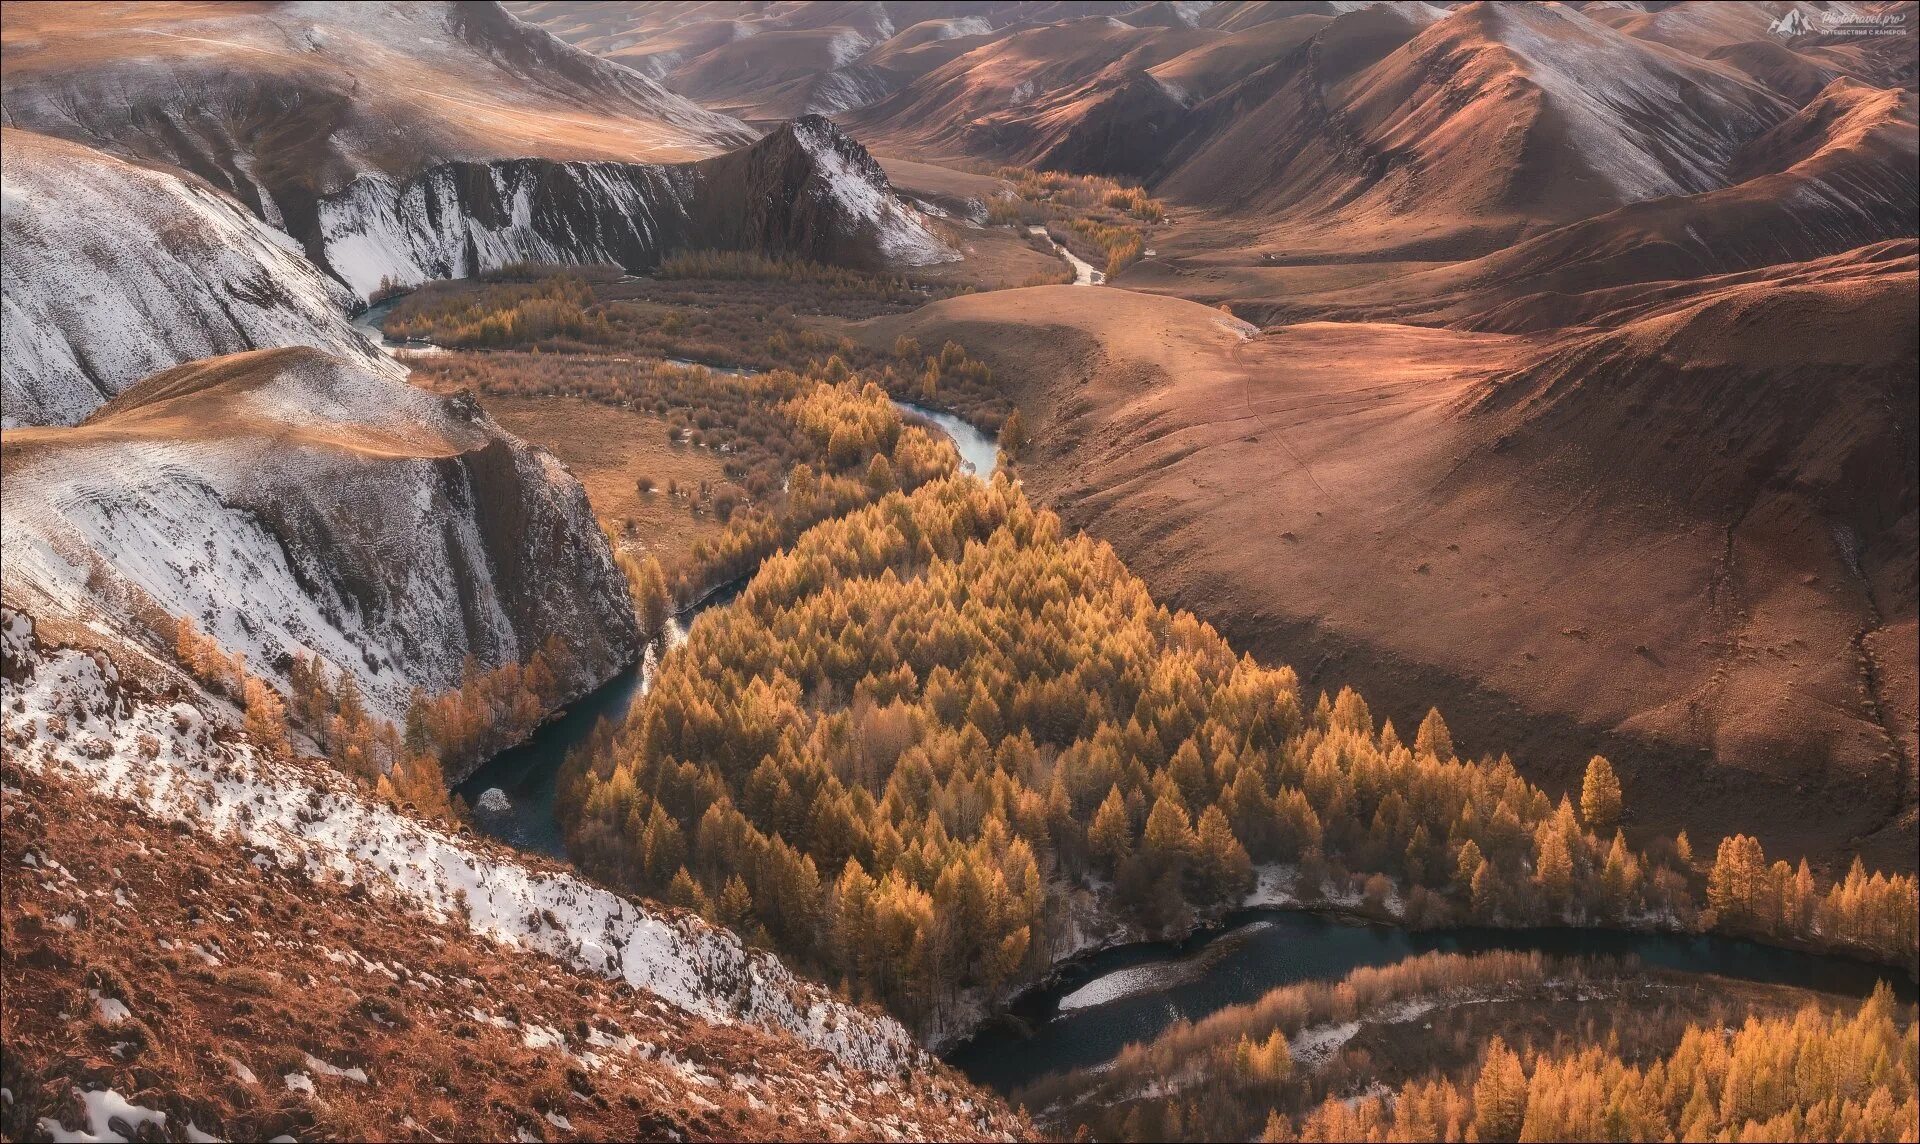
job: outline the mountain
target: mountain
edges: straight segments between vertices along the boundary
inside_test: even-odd
[[[13,128],[5,129],[4,227],[10,253],[0,283],[4,298],[4,413],[7,425],[73,424],[117,391],[154,371],[203,357],[272,346],[309,345],[396,377],[397,369],[349,326],[346,312],[384,291],[441,278],[464,277],[519,261],[608,262],[643,271],[673,249],[721,247],[791,254],[823,262],[887,268],[926,265],[959,257],[923,215],[900,198],[865,149],[825,120],[813,117],[786,124],[742,149],[676,166],[534,159],[439,163],[401,181],[376,172],[357,177],[340,192],[311,199],[307,225],[290,236],[249,213],[239,202],[198,178],[156,162],[121,160],[85,146]]]
[[[0,90],[8,124],[79,141],[124,157],[163,162],[199,175],[275,226],[310,238],[316,197],[340,192],[361,175],[406,179],[437,163],[525,157],[666,162],[700,157],[749,142],[753,134],[732,119],[699,108],[628,69],[581,52],[485,3],[212,5],[155,3],[117,8],[24,5],[10,10],[3,40],[8,66]]]
[[[371,175],[318,202],[317,235],[308,243],[317,260],[363,297],[429,280],[463,277],[516,262],[609,262],[642,271],[676,248],[755,249],[854,266],[887,267],[920,266],[958,258],[920,213],[900,199],[865,149],[820,117],[807,117],[782,126],[747,147],[705,160],[675,165],[569,162],[529,159],[439,164],[402,183]]]
[[[1629,206],[1549,232],[1455,271],[1470,284],[1465,291],[1433,290],[1449,317],[1477,311],[1476,322],[1497,328],[1525,328],[1595,321],[1595,308],[1615,305],[1639,293],[1674,292],[1674,282],[1771,267],[1790,267],[1881,242],[1914,237],[1916,224],[1912,204],[1920,190],[1920,135],[1913,92],[1875,89],[1845,78],[1835,80],[1796,113],[1742,148],[1731,168],[1732,185],[1700,195],[1668,197]]]
[[[374,713],[398,722],[416,687],[435,694],[458,686],[468,656],[482,669],[524,661],[550,636],[570,649],[561,689],[579,695],[633,660],[640,644],[625,585],[579,485],[554,459],[504,433],[468,398],[439,398],[322,351],[301,347],[232,354],[174,367],[127,389],[75,428],[10,429],[0,441],[5,474],[6,599],[50,627],[72,625],[111,632],[131,647],[165,647],[161,616],[188,616],[230,652],[244,652],[250,670],[283,683],[296,652],[355,676]]]
[[[292,345],[315,346],[377,372],[394,372],[390,363],[350,327],[345,316],[353,296],[306,261],[295,243],[199,179],[168,169],[123,161],[89,148],[12,128],[0,129],[0,227],[8,254],[0,268],[0,334],[8,347],[0,366],[5,425],[72,424],[125,387],[150,373],[191,360],[250,349]]]
[[[317,760],[271,760],[221,702],[153,677],[142,662],[66,644],[24,612],[0,610],[0,707],[4,713],[4,988],[8,999],[66,997],[72,1004],[9,1004],[6,1099],[0,1119],[8,1138],[224,1138],[482,1139],[826,1137],[1005,1139],[1032,1134],[1024,1120],[923,1053],[893,1019],[850,1004],[686,912],[629,900],[586,882],[566,868],[418,820],[360,792]]]
[[[1860,79],[1879,87],[1914,86],[1916,60],[1905,35],[1863,36],[1824,24],[1830,18],[1903,17],[1909,30],[1919,9],[1909,0],[1894,3],[1826,4],[1797,1],[1788,3],[1621,5],[1583,5],[1584,14],[1637,38],[1661,43],[1704,57],[1726,60],[1787,95],[1811,73],[1825,73],[1821,84],[1839,75]],[[1803,31],[1785,37],[1774,30],[1774,23],[1796,12],[1804,19]]]
[[[1744,830],[1788,850],[1910,865],[1915,824],[1911,721],[1915,643],[1913,472],[1919,462],[1911,301],[1919,275],[1910,244],[1714,282],[1663,301],[1652,295],[1618,328],[1527,335],[1377,321],[1299,321],[1259,330],[1202,304],[1120,290],[1048,286],[946,299],[869,327],[871,344],[956,342],[978,349],[1032,419],[1033,450],[1020,466],[1027,491],[1106,542],[1163,598],[1197,610],[1246,652],[1297,666],[1308,689],[1364,687],[1376,715],[1412,727],[1437,702],[1464,752],[1508,753],[1549,790],[1577,788],[1585,759],[1605,753],[1642,809],[1634,828],[1717,837]]]
[[[841,121],[864,140],[906,153],[950,158],[967,157],[1061,169],[1145,174],[1176,141],[1171,131],[1185,113],[1179,97],[1146,74],[1148,70],[1208,41],[1218,34],[1187,28],[1136,27],[1111,17],[1090,16],[1058,23],[1014,29],[942,64],[880,101],[842,115]]]
[[[628,65],[702,105],[752,121],[775,121],[812,113],[833,115],[879,102],[964,53],[1044,25],[1069,21],[1084,29],[1096,26],[1186,31],[1247,6],[1120,2],[836,3],[714,4],[578,3],[542,1],[510,4],[513,11],[573,44]],[[1330,5],[1285,5],[1271,7],[1329,9]]]
[[[1911,205],[1920,190],[1920,132],[1913,93],[1878,89],[1841,77],[1792,115],[1741,148],[1729,168],[1730,185],[1696,195],[1667,196],[1624,206],[1550,229],[1481,257],[1441,264],[1420,264],[1355,285],[1337,281],[1330,289],[1275,289],[1236,282],[1239,312],[1268,321],[1310,319],[1436,322],[1508,332],[1546,332],[1569,326],[1601,324],[1690,293],[1700,284],[1729,276],[1793,278],[1830,259],[1915,237],[1917,221]],[[1192,286],[1162,269],[1139,281],[1146,288],[1188,292]]]
[[[1273,65],[1228,87],[1193,109],[1193,124],[1152,182],[1158,194],[1256,216],[1269,233],[1285,227],[1291,250],[1337,248],[1448,257],[1483,253],[1548,223],[1571,221],[1629,203],[1723,187],[1740,148],[1791,114],[1785,101],[1728,67],[1628,37],[1561,6],[1472,4],[1420,27],[1380,8],[1337,18]]]

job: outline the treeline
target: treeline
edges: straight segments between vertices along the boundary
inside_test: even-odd
[[[311,735],[334,766],[370,787],[393,794],[425,813],[453,817],[464,811],[449,800],[444,774],[449,767],[463,772],[528,736],[546,716],[569,697],[569,683],[578,671],[571,652],[557,636],[551,636],[523,662],[482,670],[471,655],[464,660],[459,684],[438,696],[414,689],[401,727],[371,714],[351,672],[332,672],[318,658],[297,654],[289,670],[289,705],[294,721]]]
[[[297,654],[289,669],[289,710],[294,724],[303,727],[333,766],[368,790],[397,805],[408,805],[422,815],[452,820],[463,816],[464,810],[449,794],[441,761],[431,743],[403,735],[391,721],[377,717],[369,710],[352,673],[341,671],[334,677],[323,663],[313,656]]]
[[[878,385],[820,380],[781,406],[781,414],[797,427],[810,462],[802,461],[790,471],[779,499],[734,513],[721,533],[696,539],[688,556],[668,571],[669,588],[681,606],[687,606],[712,588],[750,575],[766,558],[816,524],[843,515],[893,492],[913,489],[956,470],[957,457],[949,441],[904,423]],[[825,377],[847,376],[831,360]]]
[[[1920,1028],[1908,1018],[1903,1032],[1891,993],[1883,984],[1855,1014],[1829,1012],[1810,1004],[1791,1017],[1750,1018],[1736,1031],[1717,1025],[1690,1027],[1670,1053],[1648,1062],[1627,1061],[1603,1045],[1552,1053],[1517,1053],[1496,1037],[1490,1042],[1472,1079],[1443,1077],[1404,1084],[1391,1095],[1330,1100],[1297,1122],[1275,1114],[1261,1139],[1268,1141],[1362,1141],[1763,1140],[1770,1141],[1913,1140],[1920,1129],[1920,1102],[1916,1102],[1916,1061],[1920,1059]]]
[[[426,356],[412,361],[415,382],[445,393],[468,388],[481,394],[518,397],[559,396],[582,398],[659,417],[667,422],[669,439],[677,444],[710,449],[724,455],[723,471],[757,502],[778,493],[791,466],[806,459],[808,446],[783,410],[784,404],[816,381],[786,370],[735,378],[703,368],[656,361],[623,362],[567,355],[499,352]]]
[[[463,811],[450,796],[444,776],[448,766],[467,769],[524,738],[568,695],[568,684],[577,670],[570,650],[552,635],[525,661],[483,671],[470,655],[463,664],[460,684],[439,696],[415,690],[401,727],[372,713],[352,673],[334,671],[315,656],[297,653],[288,667],[288,697],[246,669],[244,654],[230,654],[185,616],[173,620],[173,641],[176,660],[210,692],[243,706],[247,737],[267,757],[285,760],[293,756],[291,728],[302,729],[332,766],[368,790],[429,817],[458,818]]]
[[[908,402],[957,413],[986,433],[997,432],[1014,409],[1010,396],[996,385],[991,366],[970,356],[964,347],[950,339],[944,342],[937,354],[925,352],[917,338],[904,334],[897,337],[891,347],[889,360],[878,363],[877,379],[889,392]]]
[[[1306,982],[1270,990],[1254,1002],[1224,1007],[1198,1022],[1178,1021],[1147,1042],[1130,1044],[1099,1069],[1075,1070],[1046,1077],[1014,1094],[1015,1104],[1045,1111],[1043,1124],[1063,1134],[1087,1133],[1096,1139],[1130,1141],[1251,1139],[1260,1135],[1274,1111],[1301,1113],[1354,1078],[1330,1059],[1295,1068],[1289,1044],[1305,1033],[1353,1024],[1394,1022],[1408,1003],[1448,1006],[1541,996],[1557,991],[1587,994],[1610,989],[1627,967],[1610,961],[1559,960],[1534,952],[1493,952],[1474,955],[1431,953],[1386,966],[1359,968],[1340,981]]]
[[[835,352],[800,372],[781,370],[741,377],[663,363],[620,363],[555,355],[495,353],[484,355],[436,355],[416,363],[415,378],[441,391],[470,388],[485,394],[575,396],[652,414],[667,420],[669,440],[681,446],[710,448],[723,455],[722,472],[746,491],[750,501],[728,512],[721,533],[699,539],[685,555],[664,563],[662,571],[674,612],[690,605],[713,588],[750,574],[760,561],[819,521],[850,511],[896,489],[910,489],[953,470],[957,458],[946,439],[904,424],[879,387],[859,382],[853,369]],[[927,359],[938,376],[945,359],[960,377],[978,366],[962,353]],[[638,580],[645,563],[631,560],[625,566],[644,606],[652,589]]]
[[[991,173],[1014,184],[1014,198],[998,197],[988,203],[989,224],[1024,226],[1054,220],[1064,222],[1070,234],[1078,239],[1076,253],[1091,250],[1110,277],[1142,257],[1146,243],[1146,228],[1165,220],[1165,205],[1142,189],[1102,176],[1002,167]]]
[[[1097,882],[1114,911],[1149,933],[1175,933],[1246,895],[1255,863],[1297,863],[1302,896],[1353,888],[1417,925],[1593,923],[1699,928],[1699,876],[1684,838],[1633,851],[1617,831],[1618,799],[1604,760],[1591,765],[1593,798],[1553,800],[1503,760],[1460,759],[1442,717],[1431,712],[1408,744],[1349,689],[1304,708],[1293,673],[1239,657],[1202,621],[1158,606],[1106,545],[1072,537],[1004,480],[947,479],[818,526],[765,564],[736,605],[714,613],[664,665],[647,704],[608,748],[569,772],[561,804],[572,851],[588,870],[635,890],[664,894],[681,872],[713,903],[741,879],[750,923],[783,949],[924,1025],[941,1021],[968,990],[997,991],[1040,972],[1064,942],[1065,887]],[[1897,918],[1887,943],[1847,948],[1902,965],[1913,962],[1914,879],[1895,878],[1872,907]]]
[[[552,711],[570,697],[566,682],[577,673],[571,652],[557,635],[550,635],[524,663],[509,662],[491,670],[481,670],[471,655],[463,661],[460,683],[452,690],[433,697],[416,688],[405,716],[403,744],[409,754],[431,754],[462,773],[529,736]]]
[[[1822,891],[1804,858],[1793,868],[1783,860],[1768,864],[1759,840],[1740,834],[1721,841],[1707,881],[1708,927],[1764,940],[1852,950],[1883,961],[1900,963],[1899,950],[1907,950],[1906,965],[1912,970],[1916,940],[1914,878],[1893,877],[1877,872],[1869,876],[1857,855],[1846,876]]]
[[[272,685],[247,671],[244,653],[229,654],[211,637],[201,632],[189,616],[173,619],[175,660],[211,693],[242,705],[244,730],[254,747],[267,758],[285,762],[294,756],[289,723],[304,729],[331,765],[363,787],[396,805],[411,805],[416,812],[431,817],[454,818],[458,812],[448,794],[441,765],[429,746],[413,749],[390,722],[371,716],[352,676],[342,673],[337,684],[327,682],[326,670],[310,657],[296,656],[290,670],[291,709]]]
[[[1423,1140],[1897,1139],[1899,1134],[1822,1136],[1804,1122],[1786,1135],[1740,1133],[1748,1119],[1768,1120],[1790,1103],[1810,1109],[1832,1095],[1858,1102],[1863,1119],[1833,1118],[1826,1125],[1885,1125],[1881,1098],[1898,1107],[1913,1096],[1911,1075],[1902,1078],[1886,1054],[1911,1040],[1912,1009],[1897,1007],[1885,987],[1861,1008],[1830,998],[1802,1010],[1804,992],[1766,989],[1734,994],[1710,982],[1664,977],[1633,959],[1552,958],[1536,952],[1492,952],[1468,956],[1435,952],[1382,967],[1358,968],[1339,981],[1304,983],[1272,989],[1255,1002],[1225,1007],[1197,1022],[1178,1021],[1147,1042],[1132,1044],[1101,1068],[1052,1075],[1014,1094],[1016,1103],[1043,1111],[1042,1125],[1064,1135],[1126,1141],[1248,1139]],[[1771,1059],[1756,1054],[1764,1038],[1721,1036],[1744,1023],[1749,1028],[1853,1029],[1808,1055],[1808,1043],[1826,1035],[1800,1036],[1801,1060],[1787,1062],[1792,1036],[1775,1044]],[[1634,1091],[1617,1073],[1571,1078],[1568,1064],[1590,1065],[1603,1053],[1644,1066],[1660,1095]],[[1857,1076],[1836,1075],[1825,1054],[1863,1052]],[[1381,1053],[1381,1041],[1401,1039],[1411,1017],[1420,1020],[1421,1035],[1403,1048]],[[1722,1118],[1709,1130],[1697,1112],[1696,1084]],[[1780,1090],[1796,1070],[1811,1082],[1791,1097]],[[1684,1069],[1671,1092],[1667,1069]],[[1578,1006],[1582,1020],[1567,1021],[1567,1006]],[[1290,1046],[1312,1046],[1296,1063]]]
[[[1084,210],[1099,208],[1120,212],[1142,222],[1157,223],[1165,219],[1164,203],[1149,196],[1143,188],[1105,176],[1002,166],[993,171],[994,176],[1012,182],[1016,195],[1028,201]]]
[[[1144,234],[1136,228],[1083,217],[1076,217],[1069,222],[1073,232],[1105,254],[1104,271],[1110,278],[1140,258],[1144,249]]]
[[[821,288],[833,295],[872,298],[916,305],[958,292],[952,289],[938,289],[920,284],[904,275],[878,273],[787,256],[773,256],[745,251],[695,250],[678,252],[663,259],[654,272],[656,277],[667,280],[700,279],[723,281],[779,282]]]
[[[579,271],[562,271],[542,274],[530,281],[489,281],[482,284],[462,283],[426,287],[405,297],[386,318],[381,330],[390,338],[427,341],[450,348],[490,348],[531,345],[561,340],[609,343],[615,336],[605,313],[594,309],[594,285]]]

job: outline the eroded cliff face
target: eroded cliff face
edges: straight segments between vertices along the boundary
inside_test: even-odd
[[[533,158],[440,164],[402,181],[377,173],[360,176],[341,192],[318,200],[313,231],[293,230],[311,254],[362,298],[436,279],[467,277],[515,262],[612,263],[634,270],[647,270],[672,250],[703,248],[751,250],[875,268],[928,265],[958,257],[896,193],[865,148],[817,115],[783,125],[757,143],[713,158],[684,164],[565,162]]]
[[[230,651],[245,652],[249,669],[283,683],[295,654],[310,654],[355,677],[376,713],[398,720],[416,687],[431,693],[456,687],[469,656],[482,670],[525,660],[550,636],[566,646],[563,685],[576,695],[608,678],[635,656],[640,641],[625,587],[580,486],[555,459],[500,431],[470,399],[437,397],[313,349],[285,349],[230,355],[167,370],[135,386],[74,429],[13,430],[5,439],[6,598],[44,620],[102,627],[135,646],[156,647],[160,614],[189,617]]]

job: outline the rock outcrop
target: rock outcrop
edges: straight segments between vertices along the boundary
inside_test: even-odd
[[[283,682],[295,654],[310,654],[355,677],[375,713],[398,720],[416,687],[432,693],[456,687],[469,656],[482,670],[526,659],[551,636],[568,648],[563,689],[575,695],[607,679],[635,656],[640,641],[625,586],[580,486],[555,459],[502,432],[470,400],[434,396],[315,349],[291,348],[230,355],[166,370],[131,388],[76,428],[10,430],[4,441],[6,599],[45,620],[104,628],[137,647],[165,639],[162,616],[188,616],[230,651],[245,652],[249,670]]]
[[[298,235],[321,262],[361,297],[426,281],[469,276],[515,262],[579,263],[607,262],[642,271],[676,248],[751,249],[855,266],[888,267],[924,265],[958,257],[891,188],[883,171],[861,145],[816,115],[781,126],[753,145],[709,159],[673,165],[519,159],[441,164],[403,181],[372,173],[317,203],[317,232]]]

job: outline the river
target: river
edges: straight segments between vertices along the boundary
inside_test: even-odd
[[[517,848],[567,860],[555,808],[558,776],[568,753],[586,740],[603,718],[623,722],[633,702],[645,693],[662,651],[685,640],[686,625],[703,609],[731,598],[738,589],[713,597],[671,622],[666,639],[657,639],[648,646],[640,663],[631,666],[536,730],[526,741],[495,756],[454,788],[474,810],[474,823],[480,830]]]
[[[1474,928],[1418,932],[1298,910],[1259,908],[1230,915],[1226,926],[1180,943],[1140,943],[1112,948],[1064,966],[1051,982],[1016,999],[1007,1017],[994,1021],[948,1053],[947,1060],[980,1083],[1007,1093],[1053,1072],[1095,1066],[1113,1059],[1127,1043],[1148,1040],[1180,1019],[1197,1020],[1225,1006],[1252,1002],[1271,989],[1305,981],[1337,981],[1356,968],[1391,964],[1427,952],[1472,953],[1494,950],[1537,951],[1555,956],[1636,957],[1647,966],[1864,996],[1882,979],[1904,1000],[1915,999],[1915,983],[1900,972],[1842,958],[1812,955],[1730,938],[1563,928],[1512,930]]]
[[[899,411],[930,423],[948,436],[958,450],[964,470],[983,479],[990,478],[998,466],[998,443],[975,426],[956,415],[893,399],[892,403]]]
[[[1150,1038],[1180,1019],[1198,1019],[1225,1006],[1250,1002],[1273,988],[1305,981],[1337,981],[1356,968],[1390,964],[1425,952],[1536,951],[1559,956],[1635,956],[1649,966],[1863,996],[1885,979],[1903,1000],[1915,999],[1915,983],[1897,971],[1725,938],[1573,929],[1409,931],[1389,926],[1358,924],[1312,912],[1263,908],[1234,913],[1225,926],[1180,943],[1141,943],[1116,947],[1064,965],[1050,983],[1017,998],[1007,1016],[992,1022],[948,1053],[948,1060],[978,1082],[1007,1093],[1052,1072],[1094,1066],[1114,1058],[1125,1044]],[[718,591],[676,618],[665,638],[652,643],[641,660],[537,730],[528,741],[494,757],[455,789],[473,806],[480,830],[522,849],[566,859],[554,808],[558,775],[568,752],[586,740],[601,719],[623,720],[636,699],[644,695],[660,657],[683,641],[698,613],[734,599],[742,584]],[[952,414],[895,400],[895,407],[940,429],[955,443],[966,471],[985,479],[998,467],[997,443],[976,427]],[[379,325],[393,304],[388,301],[361,314],[353,323],[391,353]]]
[[[383,352],[391,356],[401,349],[411,353],[436,353],[445,352],[440,347],[424,341],[394,341],[387,338],[383,329],[384,321],[404,295],[398,294],[379,303],[373,304],[349,320],[351,325]]]
[[[475,827],[518,848],[567,859],[555,809],[558,776],[568,753],[585,741],[602,718],[623,721],[635,700],[644,695],[661,656],[685,640],[687,631],[699,613],[732,600],[744,584],[744,580],[710,595],[674,619],[665,639],[652,642],[642,659],[535,731],[527,741],[495,756],[454,788],[474,809]],[[992,438],[958,416],[895,401],[900,410],[933,424],[953,441],[967,471],[983,478],[990,476],[998,465],[997,447]],[[369,334],[379,333],[376,323]]]

